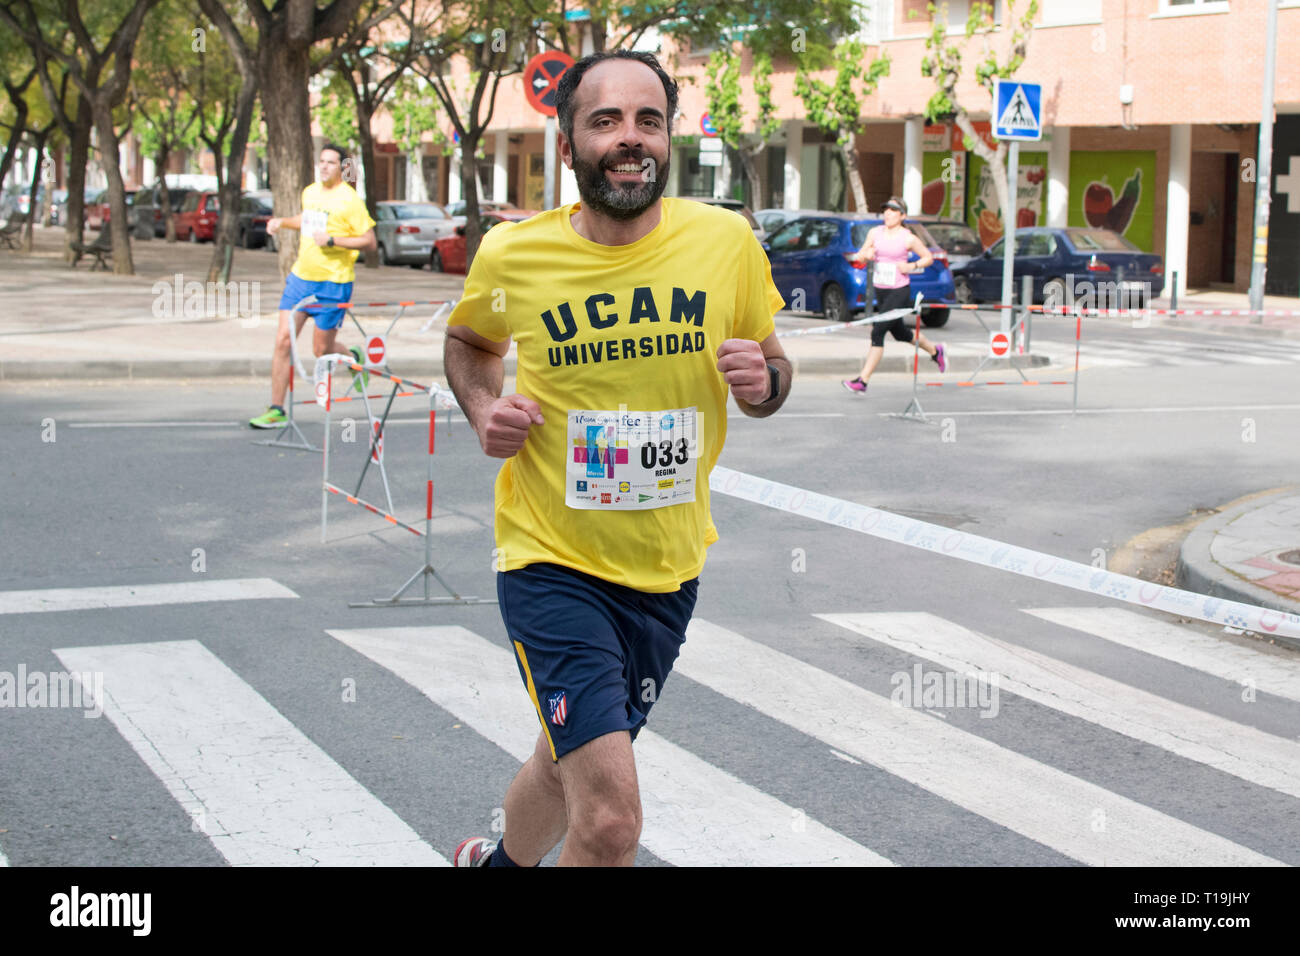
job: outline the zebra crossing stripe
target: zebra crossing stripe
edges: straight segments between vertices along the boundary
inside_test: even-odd
[[[1275,656],[1121,608],[1059,607],[1049,608],[1021,609],[1035,617],[1076,630],[1201,671],[1207,674],[1294,701],[1300,701],[1300,663],[1289,657]]]
[[[986,636],[929,613],[816,614],[815,616],[859,635],[928,660],[957,673],[997,674],[998,688],[1260,785],[1300,798],[1300,743],[1180,704],[1022,647]]]
[[[297,594],[272,579],[254,578],[137,585],[33,590],[0,592],[0,614],[82,610],[221,601],[288,598],[298,598]]]
[[[1288,613],[1168,587],[977,535],[926,522],[715,465],[708,478],[711,491],[857,532],[1100,596],[1189,617],[1263,633],[1300,637],[1300,613]]]
[[[417,834],[198,641],[179,641],[57,649],[53,652],[71,672],[103,672],[103,713],[192,818],[192,830],[204,833],[227,861],[236,866],[446,866],[449,862],[419,839]]]
[[[634,744],[643,808],[642,845],[664,861],[677,865],[892,865],[890,861],[659,736],[644,728]],[[460,626],[327,630],[330,635],[389,670],[522,763],[533,753],[538,731],[537,715],[527,697],[510,652]]]
[[[691,622],[676,671],[797,730],[1070,857],[1091,865],[1128,866],[1218,866],[1281,865],[1278,861],[957,728],[917,710],[893,705],[890,700],[760,643],[697,618]]]

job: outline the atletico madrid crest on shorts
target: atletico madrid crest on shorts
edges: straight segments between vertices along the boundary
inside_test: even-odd
[[[567,700],[565,691],[559,691],[549,696],[548,701],[550,712],[550,719],[552,724],[556,726],[564,726],[567,716]]]

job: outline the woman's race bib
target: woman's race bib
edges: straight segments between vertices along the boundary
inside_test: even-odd
[[[568,414],[568,452],[565,464],[566,486],[565,504],[579,510],[644,510],[695,501],[699,437],[696,407],[681,409],[649,411],[571,410]]]
[[[891,262],[883,262],[877,261],[874,268],[873,283],[877,285],[892,286],[898,282],[899,275],[898,264]]]

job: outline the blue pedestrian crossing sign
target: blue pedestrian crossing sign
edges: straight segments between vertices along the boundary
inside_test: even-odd
[[[1041,84],[995,79],[994,92],[994,136],[1000,139],[1040,140],[1042,135],[1041,110]]]

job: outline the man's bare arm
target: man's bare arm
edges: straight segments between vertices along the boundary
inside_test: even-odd
[[[444,365],[448,381],[461,407],[478,435],[484,452],[493,457],[510,458],[523,446],[530,426],[545,424],[539,407],[533,400],[521,395],[501,396],[504,379],[504,357],[509,349],[510,341],[494,342],[463,326],[450,326],[447,330],[444,349]]]
[[[727,340],[720,348],[719,370],[723,372],[739,409],[749,417],[767,417],[779,409],[787,398],[792,384],[792,365],[786,356],[774,332],[761,342],[744,339]],[[769,363],[778,370],[779,384],[777,396],[771,402],[763,402],[770,391],[770,378],[766,367]]]

